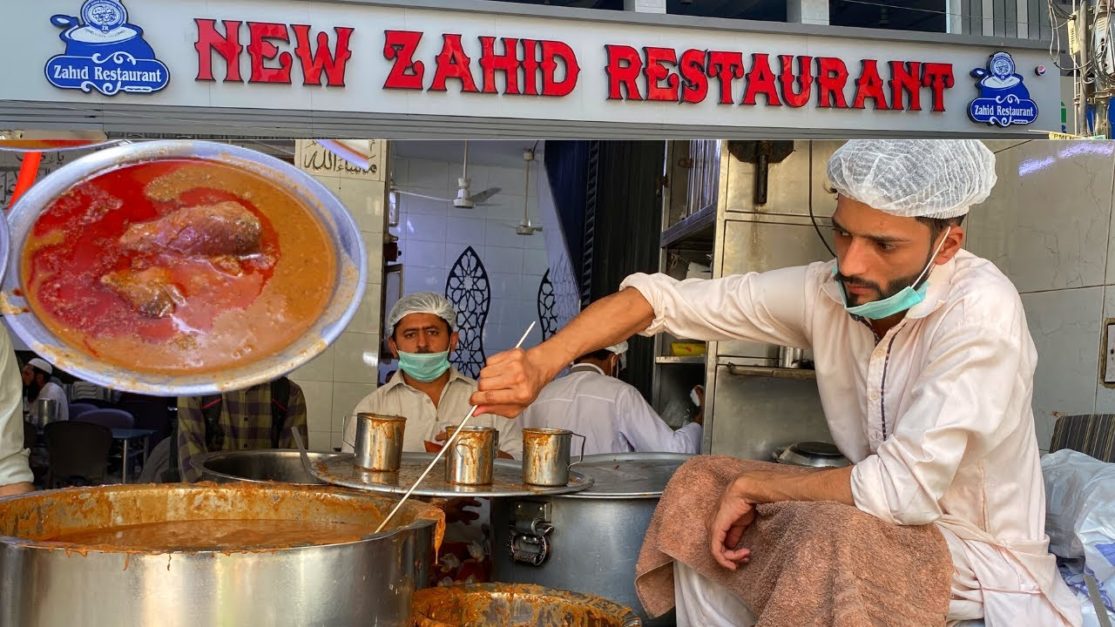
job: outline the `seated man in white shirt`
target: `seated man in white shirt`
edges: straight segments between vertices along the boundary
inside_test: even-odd
[[[435,449],[447,439],[447,431],[460,423],[472,408],[469,399],[478,386],[474,380],[463,375],[449,363],[448,355],[458,344],[456,313],[451,303],[442,296],[429,291],[405,295],[392,308],[387,318],[388,348],[399,361],[399,368],[386,384],[360,401],[347,423],[343,440],[344,451],[351,451],[355,437],[355,414],[365,412],[406,417],[403,446],[404,452],[427,452],[428,448]],[[457,581],[486,581],[490,570],[488,541],[483,530],[489,519],[486,507],[475,513],[464,508],[482,505],[474,499],[451,499],[446,509],[448,527],[434,575],[439,584]],[[499,457],[521,458],[523,444],[520,425],[515,421],[490,414],[478,414],[468,421],[470,426],[495,427],[499,434]]]
[[[549,383],[520,417],[523,428],[540,427],[565,429],[586,437],[584,451],[585,455],[628,452],[669,452],[694,454],[699,452],[702,433],[701,418],[674,431],[660,418],[635,387],[618,379],[627,345],[626,341],[579,357],[568,374]]]
[[[33,475],[28,462],[29,451],[24,448],[24,427],[21,409],[22,405],[22,392],[17,359],[7,332],[4,325],[0,325],[0,497],[15,495],[33,490]]]
[[[631,275],[618,293],[595,302],[543,345],[493,356],[480,374],[480,390],[472,399],[481,409],[511,416],[522,410],[570,358],[642,332],[709,340],[737,339],[813,349],[819,395],[834,442],[853,465],[805,473],[772,465],[730,478],[705,534],[700,523],[683,543],[706,560],[671,564],[679,624],[754,624],[740,590],[714,581],[739,583],[762,574],[748,568],[752,548],[739,543],[756,519],[756,507],[768,503],[842,504],[893,526],[932,526],[946,546],[953,568],[947,608],[947,621],[984,619],[989,626],[1081,624],[1080,606],[1059,576],[1045,530],[1045,499],[1032,406],[1036,352],[1018,291],[995,265],[964,250],[963,216],[988,197],[996,180],[995,156],[977,140],[859,140],[846,143],[830,159],[826,174],[839,195],[832,219],[836,258],[804,266],[701,280],[677,281],[666,275]],[[850,550],[828,564],[883,562],[874,545],[841,543]],[[800,605],[824,603],[836,597],[799,592]],[[838,528],[808,529],[811,539],[832,539]],[[928,585],[925,573],[910,571],[904,585]],[[837,554],[818,550],[817,563]]]
[[[56,401],[58,409],[58,420],[68,420],[68,400],[64,390],[60,385],[50,380],[54,370],[51,365],[43,359],[36,357],[28,361],[21,371],[23,382],[24,392],[30,406],[31,421],[37,424],[43,419],[38,415],[39,409],[37,401],[43,399],[50,399]]]
[[[399,368],[387,383],[360,401],[347,422],[343,440],[344,450],[351,451],[355,436],[355,414],[365,412],[406,417],[403,452],[427,452],[427,443],[435,446],[445,440],[446,430],[459,424],[471,409],[469,398],[476,389],[476,381],[458,372],[450,363],[447,356],[457,347],[456,313],[451,303],[442,296],[429,291],[406,295],[398,301],[389,313],[386,329],[390,335],[387,341],[389,350],[399,361]],[[495,427],[499,433],[500,457],[521,458],[522,436],[519,423],[491,414],[478,414],[468,421],[470,426]]]

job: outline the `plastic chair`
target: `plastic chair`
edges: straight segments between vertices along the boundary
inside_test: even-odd
[[[115,428],[134,428],[135,419],[132,414],[124,410],[108,408],[97,408],[83,413],[76,418],[71,415],[71,421],[75,421],[98,424],[110,429]]]
[[[66,485],[97,485],[103,483],[106,475],[110,448],[113,441],[110,429],[101,425],[78,421],[61,421],[46,425],[44,431],[50,463],[47,479],[47,488],[54,488]]]
[[[151,429],[157,432],[147,439],[150,448],[171,434],[171,428],[169,403],[176,401],[172,398],[153,397],[129,394],[120,399],[118,408],[130,412],[134,418],[134,428]]]
[[[87,412],[98,409],[98,406],[87,402],[73,402],[69,404],[69,418],[72,420]]]

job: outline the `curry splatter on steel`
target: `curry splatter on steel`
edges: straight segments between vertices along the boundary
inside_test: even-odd
[[[363,625],[373,616],[377,625],[406,625],[413,591],[424,582],[444,528],[444,515],[438,508],[416,501],[407,502],[384,533],[372,533],[394,500],[328,487],[241,483],[235,484],[116,485],[40,492],[0,499],[0,573],[4,573],[0,625],[31,627],[62,625],[110,626],[285,625]],[[308,520],[317,528],[307,535]]]
[[[416,592],[412,602],[412,627],[485,627],[491,625],[514,627],[536,627],[558,625],[565,627],[638,627],[642,622],[633,611],[619,604],[597,596],[547,588],[538,585],[494,583],[427,588]]]

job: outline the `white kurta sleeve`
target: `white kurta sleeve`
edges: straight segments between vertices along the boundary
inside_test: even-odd
[[[995,435],[1003,430],[1018,428],[1019,404],[1031,402],[1022,378],[1033,374],[1023,364],[1024,345],[1020,336],[1011,337],[1011,330],[983,325],[964,326],[955,323],[950,330],[933,340],[924,368],[913,388],[910,402],[895,422],[893,434],[879,446],[877,452],[856,464],[852,473],[852,491],[855,504],[860,509],[895,524],[927,524],[943,515],[940,500],[952,483],[961,461],[968,456],[979,456],[1001,439]]]
[[[0,324],[0,486],[33,481],[33,475],[28,462],[29,451],[23,448],[24,443],[22,405],[22,382],[16,357],[6,330]]]
[[[653,307],[655,319],[642,334],[652,335],[665,330],[677,336],[706,341],[736,339],[800,347],[809,347],[806,319],[807,301],[807,267],[801,266],[764,272],[730,276],[712,280],[690,279],[679,281],[665,274],[634,274],[624,280],[620,289],[630,287],[639,291]]]
[[[626,386],[616,399],[616,412],[617,430],[637,452],[666,452],[694,454],[699,452],[702,433],[702,427],[694,422],[675,431],[661,419],[634,387]]]

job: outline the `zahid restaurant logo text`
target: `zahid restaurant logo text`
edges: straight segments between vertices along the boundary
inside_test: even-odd
[[[51,23],[63,29],[59,36],[65,44],[64,52],[49,59],[44,69],[48,82],[61,89],[77,89],[88,93],[95,90],[109,97],[119,92],[148,93],[162,90],[169,82],[169,72],[166,66],[156,58],[153,49],[144,39],[142,28],[128,22],[128,14],[120,0],[86,0],[81,8],[80,17],[61,14],[51,16]]]
[[[605,44],[607,99],[614,101],[660,101],[696,104],[711,100],[724,105],[810,107],[825,109],[860,109],[944,112],[944,92],[955,85],[952,63],[894,60],[860,59],[851,64],[832,56],[776,55],[761,52],[645,47]],[[489,36],[469,38],[450,33],[434,35],[412,30],[385,30],[379,51],[388,63],[383,89],[519,96],[564,97],[573,92],[586,73],[572,47],[563,41]],[[300,77],[303,84],[332,88],[343,87],[356,36],[354,27],[334,27],[331,35],[306,25],[197,19],[198,80],[290,84]],[[249,71],[241,71],[244,60]]]

